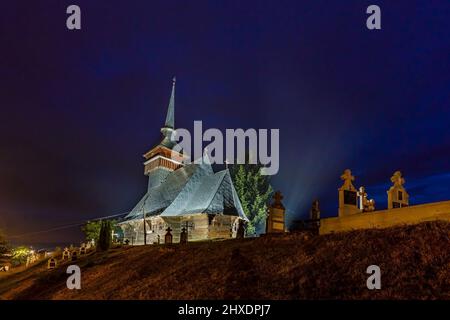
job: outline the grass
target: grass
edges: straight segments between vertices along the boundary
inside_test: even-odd
[[[104,253],[95,253],[78,261],[82,274],[82,290],[70,290],[64,285],[68,276],[65,272],[67,264],[51,271],[46,270],[46,265],[37,265],[20,273],[0,278],[0,298],[7,299],[316,299],[450,299],[450,224],[445,222],[428,222],[422,224],[384,229],[363,230],[319,236],[313,236],[303,233],[293,233],[280,236],[249,239],[191,243],[187,245],[155,245],[117,248]],[[381,267],[382,290],[368,290],[366,286],[366,268],[373,263]]]

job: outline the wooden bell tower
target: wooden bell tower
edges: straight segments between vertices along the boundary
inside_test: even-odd
[[[175,99],[175,89],[176,79],[174,76],[171,95],[167,113],[165,124],[161,131],[164,137],[160,144],[153,148],[144,155],[145,160],[144,165],[144,174],[149,177],[148,189],[158,186],[162,183],[169,173],[183,166],[184,155],[173,150],[173,148],[176,144],[174,139],[175,131],[174,117]]]

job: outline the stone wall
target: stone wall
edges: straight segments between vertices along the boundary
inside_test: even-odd
[[[438,202],[393,209],[361,213],[343,217],[337,217],[321,219],[320,234],[325,234],[335,232],[349,231],[356,229],[381,228],[385,228],[398,225],[407,224],[414,224],[426,221],[441,220],[450,221],[450,201],[444,201],[442,202]]]

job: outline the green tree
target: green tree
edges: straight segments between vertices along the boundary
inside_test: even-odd
[[[97,221],[88,221],[83,227],[82,225],[82,230],[85,235],[86,241],[89,241],[94,240],[97,244],[99,239],[101,226],[102,222],[99,220]]]
[[[267,216],[267,206],[273,191],[273,189],[270,184],[269,176],[261,175],[260,171],[261,165],[241,164],[237,164],[230,167],[230,171],[235,187],[237,193],[241,202],[244,212],[250,221],[247,225],[246,232],[247,235],[251,235],[263,232],[263,228],[265,224],[265,220]]]
[[[81,228],[85,236],[86,241],[89,241],[94,240],[96,244],[97,243],[99,242],[102,224],[102,220],[99,220],[95,221],[89,221],[84,225]],[[112,231],[113,229],[114,233],[120,233],[122,232],[121,228],[117,226],[117,221],[115,220],[104,220],[107,221],[110,225]]]
[[[18,247],[13,249],[12,251],[12,255],[11,262],[13,266],[18,266],[26,263],[28,256],[32,255],[31,254],[31,249],[27,247],[21,246],[23,247]]]
[[[101,225],[98,243],[98,248],[103,251],[105,251],[109,249],[111,245],[112,239],[112,235],[113,225],[112,221],[107,220],[103,220],[102,222],[101,220]]]

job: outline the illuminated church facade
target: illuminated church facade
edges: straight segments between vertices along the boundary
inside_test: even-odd
[[[118,225],[122,228],[124,241],[134,245],[157,243],[164,243],[166,234],[169,228],[174,243],[179,242],[182,230],[187,232],[187,241],[197,241],[201,240],[235,238],[247,220],[228,169],[215,172],[208,161],[204,161],[200,164],[192,163],[185,163],[186,155],[172,150],[176,143],[172,140],[175,130],[175,80],[174,78],[165,124],[161,131],[163,135],[162,141],[144,155],[144,173],[148,178],[148,188],[145,194],[126,217]]]

